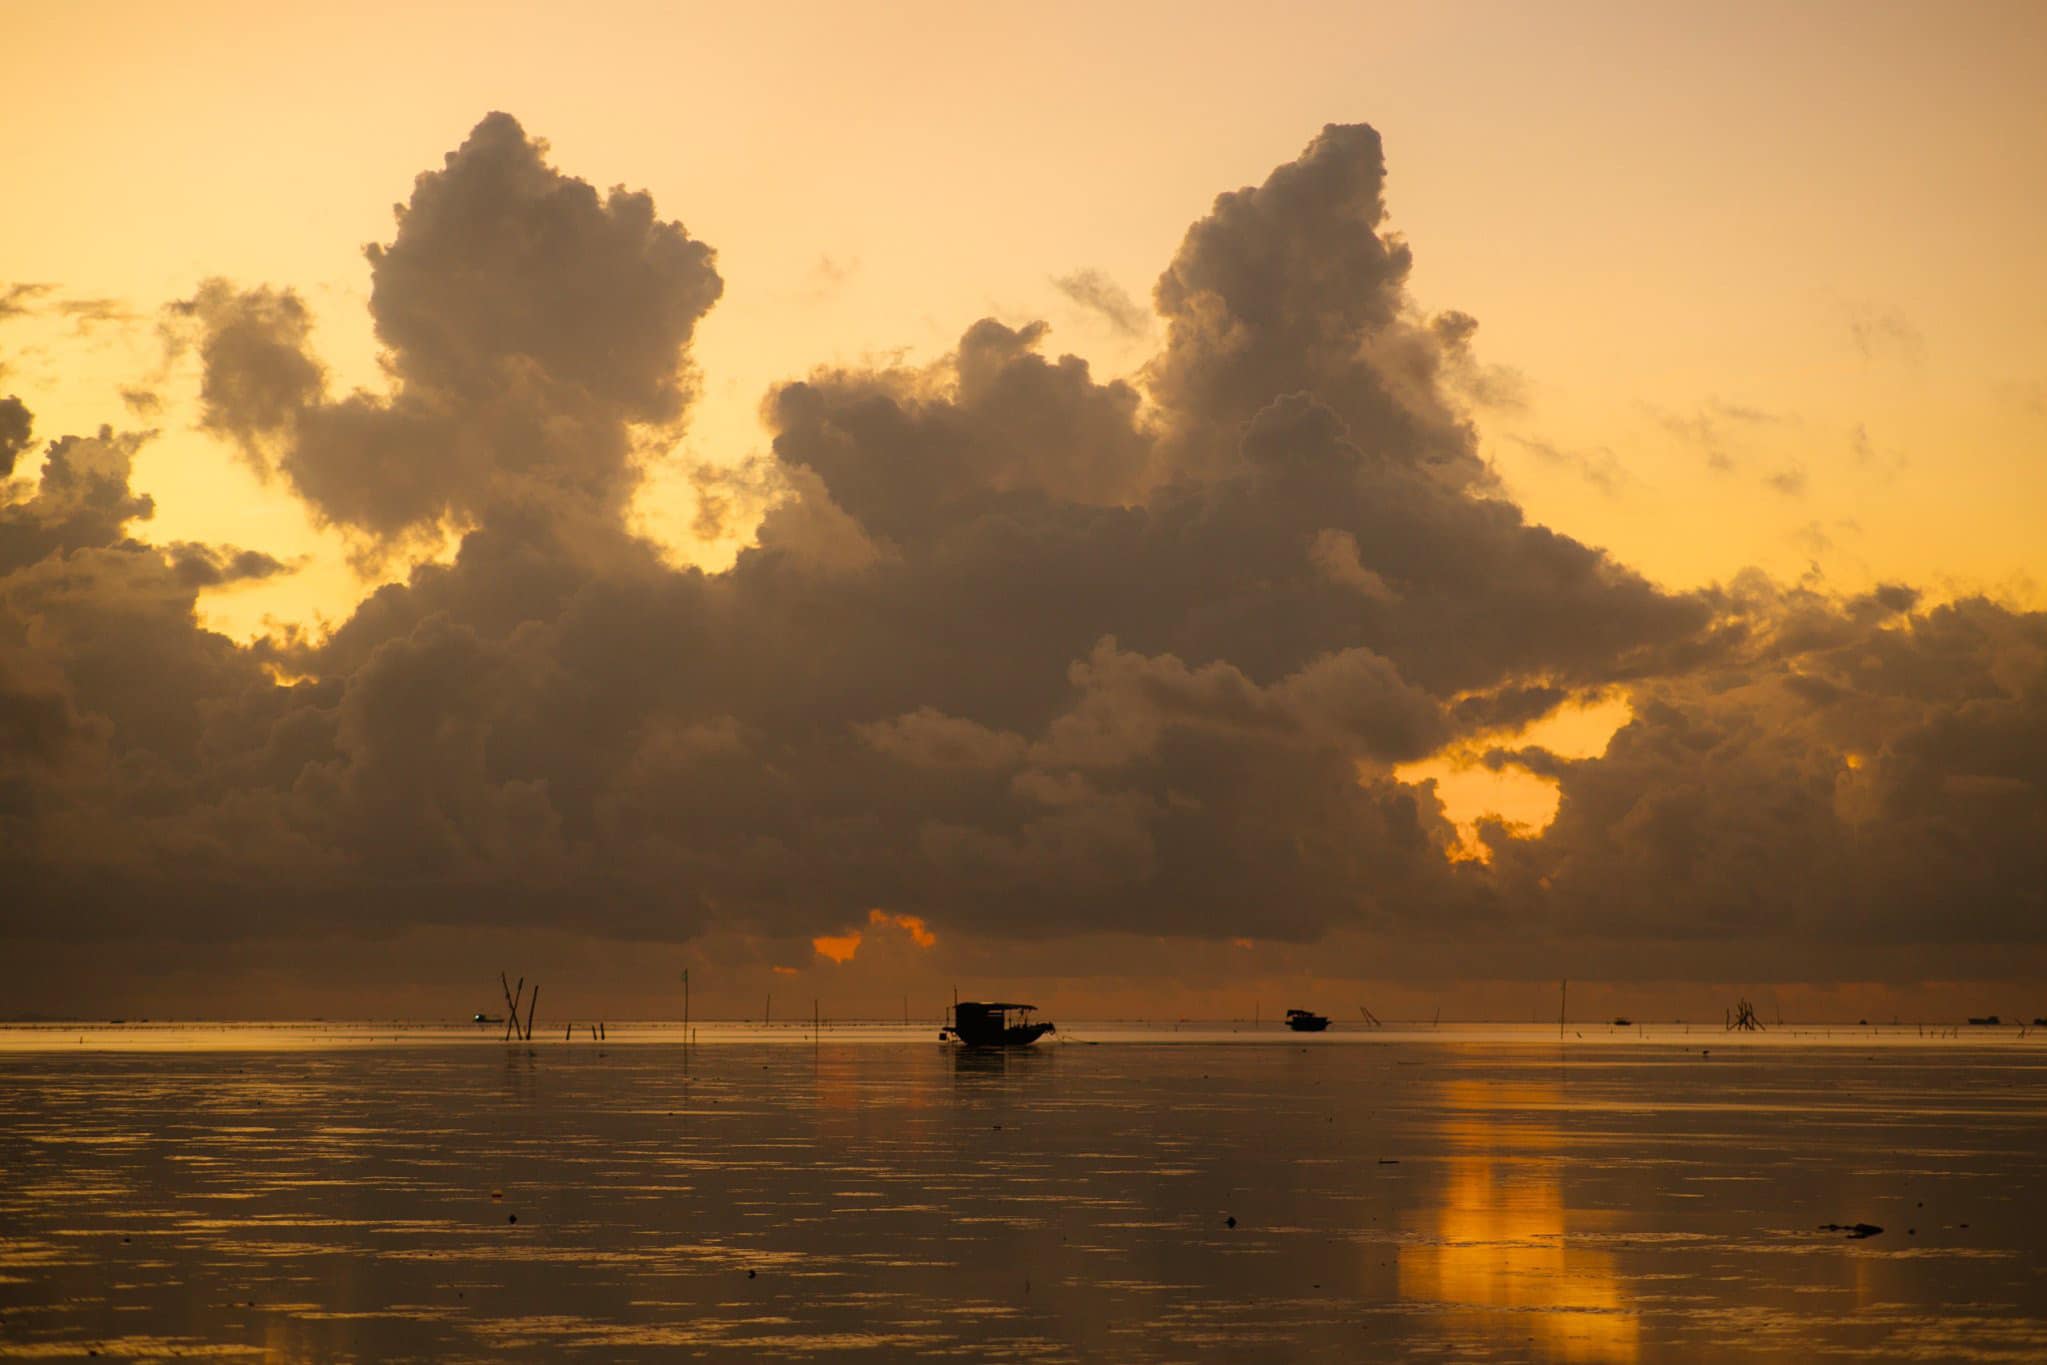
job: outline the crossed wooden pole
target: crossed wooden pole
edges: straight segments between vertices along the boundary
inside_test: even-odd
[[[523,1041],[530,1041],[539,988],[537,982],[531,997],[527,998],[524,991],[524,978],[520,977],[516,991],[508,981],[505,973],[501,970],[500,977],[501,988],[508,1006],[504,1041],[511,1041],[515,1034]],[[526,1005],[526,1017],[522,1026],[519,1015],[522,998]]]

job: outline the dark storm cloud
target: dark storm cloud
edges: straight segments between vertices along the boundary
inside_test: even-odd
[[[757,534],[727,572],[675,570],[625,526],[642,433],[677,431],[694,388],[688,343],[721,289],[709,250],[624,189],[604,194],[556,170],[510,118],[494,114],[414,190],[391,243],[369,252],[389,391],[331,395],[304,308],[290,291],[209,283],[171,317],[203,359],[202,421],[283,477],[319,515],[377,538],[453,524],[457,552],[369,595],[328,637],[237,646],[197,626],[197,592],[285,570],[261,552],[130,540],[149,503],[127,485],[136,437],[66,438],[0,519],[0,869],[38,932],[209,937],[509,920],[626,937],[683,938],[715,926],[786,938],[858,926],[876,905],[977,935],[1089,932],[1311,940],[1337,928],[1416,938],[1774,934],[1803,952],[1843,924],[1850,888],[1901,935],[2030,935],[1986,889],[1961,928],[1933,926],[1924,878],[1878,882],[1848,866],[1857,847],[1899,864],[1930,840],[1987,888],[2034,872],[2041,622],[1983,602],[1925,611],[1907,587],[1840,602],[1746,578],[1707,593],[1668,594],[1596,549],[1528,521],[1491,480],[1470,424],[1471,320],[1417,312],[1405,294],[1409,249],[1385,230],[1384,161],[1371,129],[1331,127],[1262,185],[1225,194],[1188,233],[1154,293],[1167,338],[1139,384],[1101,380],[1036,324],[977,321],[931,366],[817,370],[766,395],[773,458],[700,479],[699,535]],[[1435,789],[1397,771],[1454,743],[1563,784],[1563,812],[1538,838],[1492,829],[1493,865],[1461,861]],[[1497,741],[1570,700],[1628,697],[1637,714],[1605,759],[1568,760]]]

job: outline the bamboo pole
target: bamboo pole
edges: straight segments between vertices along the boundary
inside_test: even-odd
[[[524,1040],[531,1041],[534,1017],[540,987],[536,984],[535,989],[527,1003],[527,1017],[524,1032]]]
[[[504,990],[508,1007],[507,1025],[502,1041],[510,1041],[518,1027],[519,1004],[524,995],[524,978],[520,977],[516,995],[509,987]],[[501,971],[501,987],[507,986]]]

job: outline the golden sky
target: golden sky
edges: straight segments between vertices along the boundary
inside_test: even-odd
[[[1416,244],[1416,299],[1476,315],[1481,359],[1516,372],[1518,405],[1478,412],[1484,451],[1534,518],[1588,540],[1672,587],[1724,580],[1750,564],[1856,588],[1886,577],[2039,600],[2047,493],[2047,254],[2038,247],[2047,204],[2047,119],[2036,78],[2047,22],[2039,6],[1290,5],[1269,16],[1240,6],[595,6],[571,21],[555,6],[80,5],[16,7],[9,23],[7,172],[18,208],[0,220],[7,275],[126,309],[133,323],[18,322],[2,333],[15,389],[33,393],[43,434],[122,421],[117,392],[158,360],[153,311],[210,275],[294,285],[309,298],[325,358],[348,381],[377,383],[362,246],[389,236],[391,206],[485,108],[508,108],[592,184],[640,187],[716,249],[728,289],[695,346],[705,388],[688,437],[642,494],[646,528],[693,556],[693,498],[679,461],[733,462],[765,446],[756,411],[767,386],[822,364],[942,356],[972,316],[1051,321],[1051,343],[1116,374],[1143,362],[1157,337],[1128,337],[1059,293],[1053,278],[1098,269],[1140,301],[1183,229],[1219,189],[1251,182],[1326,121],[1369,120],[1388,138],[1394,227]],[[208,601],[209,617],[246,634],[266,615],[339,618],[355,599],[337,544],[190,426],[196,369],[186,363],[160,384],[165,435],[141,460],[161,536],[245,542],[315,557],[299,575]]]
[[[1874,809],[1903,819],[1925,780],[1966,824],[2018,772],[1984,757],[1926,779],[1908,733],[2009,756],[2031,740],[1956,740],[1982,714],[1878,656],[1906,635],[1870,625],[1878,586],[1899,583],[1929,652],[1966,636],[1986,659],[1950,666],[2029,718],[2047,573],[2047,184],[2047,105],[2037,77],[2047,18],[2040,5],[1386,5],[690,6],[78,5],[10,7],[0,249],[0,395],[20,394],[42,443],[68,433],[151,428],[130,483],[156,500],[145,539],[260,549],[293,571],[199,590],[198,621],[244,644],[303,627],[291,649],[245,652],[275,679],[344,688],[388,621],[358,616],[360,639],[320,646],[378,583],[403,584],[420,554],[452,559],[467,521],[435,543],[382,539],[200,423],[214,315],[166,313],[213,279],[296,292],[333,401],[359,387],[374,407],[412,380],[372,331],[370,244],[394,241],[394,211],[492,109],[511,112],[564,177],[651,194],[656,214],[714,249],[723,294],[683,338],[700,385],[681,427],[624,415],[642,470],[629,521],[675,564],[725,569],[755,537],[762,467],[821,471],[812,501],[856,560],[889,541],[821,455],[773,466],[769,393],[816,371],[831,402],[965,390],[969,326],[994,318],[1044,353],[1089,362],[1088,402],[1145,401],[1146,437],[1196,469],[1184,330],[1193,312],[1150,305],[1162,267],[1203,267],[1188,227],[1293,160],[1326,124],[1369,123],[1385,141],[1386,242],[1413,248],[1402,317],[1475,317],[1469,352],[1445,342],[1412,412],[1455,409],[1494,484],[1465,473],[1459,497],[1499,499],[1655,584],[1657,610],[1746,623],[1776,651],[1767,667],[1694,622],[1692,672],[1661,653],[1678,627],[1613,625],[1621,644],[1595,668],[1580,641],[1475,672],[1438,641],[1386,678],[1260,666],[1262,636],[1198,657],[1116,638],[1042,660],[1108,709],[1147,687],[1318,730],[1331,689],[1384,687],[1389,728],[1423,691],[1443,707],[1497,706],[1423,743],[1382,729],[1357,761],[1361,788],[1432,781],[1449,833],[1421,823],[1452,859],[1560,897],[1641,841],[1644,879],[1704,880],[1719,858],[1672,836],[1694,794],[1653,765],[1711,729],[1726,782],[1794,786],[1860,839]],[[1023,764],[1016,799],[1099,822],[1032,833],[1081,863],[1153,848],[1131,812],[1198,798],[1165,786],[1131,805],[1089,783],[1119,711],[974,713],[975,694],[938,689],[847,720],[843,733],[929,769]],[[628,775],[747,749],[789,720],[766,695],[760,716],[653,708],[633,733]],[[776,938],[852,964],[860,938],[934,907],[896,904],[777,922]],[[1315,562],[1386,606],[1381,549],[1331,526]],[[1569,846],[1488,842],[1482,816],[1539,832],[1574,790]],[[922,827],[925,856],[992,858],[997,845],[940,820]],[[1863,711],[1791,718],[1780,689],[1855,691]],[[489,818],[549,820],[518,803],[578,780],[549,768]],[[725,469],[735,513],[706,531],[697,487]],[[1570,932],[1598,939],[1624,911],[1591,893]],[[1744,725],[1779,726],[1805,747],[1775,766]],[[55,868],[97,825],[38,832]],[[353,743],[349,705],[318,692],[319,723]],[[87,696],[106,665],[49,663]],[[1643,714],[1656,720],[1602,765],[1607,737]],[[832,701],[852,711],[882,685],[862,674]],[[175,838],[178,856],[211,856],[217,832]],[[1555,685],[1544,707],[1516,709],[1512,688]],[[319,783],[271,774],[297,800],[322,798]],[[201,781],[231,827],[254,817]],[[1784,867],[1762,860],[1754,882],[1782,890]],[[1508,629],[1487,598],[1473,630]],[[1998,850],[2024,845],[1987,814]],[[1429,895],[1470,893],[1462,871]],[[520,753],[479,738],[493,765]]]

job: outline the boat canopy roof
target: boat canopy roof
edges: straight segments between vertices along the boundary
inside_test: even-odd
[[[961,1009],[987,1011],[1002,1010],[1036,1010],[1036,1005],[1004,1002],[980,1002],[960,1001],[955,1008]]]

